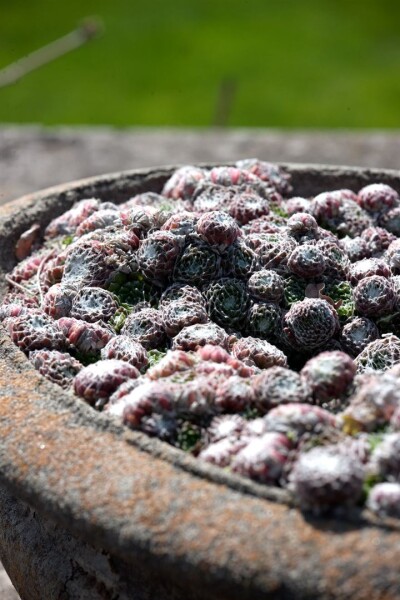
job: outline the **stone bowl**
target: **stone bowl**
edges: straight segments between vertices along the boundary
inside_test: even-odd
[[[185,600],[332,599],[371,600],[400,598],[400,524],[393,520],[380,520],[357,508],[338,517],[317,517],[301,513],[283,490],[260,485],[204,464],[158,440],[127,429],[41,377],[4,333],[0,333],[0,517],[0,558],[23,600],[71,599],[88,600]],[[144,191],[159,191],[175,167],[116,173],[69,183],[24,197],[0,208],[0,268],[3,275],[16,264],[15,245],[21,233],[34,223],[44,226],[80,198],[96,196],[118,202]],[[284,165],[291,174],[296,195],[314,195],[325,190],[343,188],[357,189],[376,180],[387,183],[400,190],[400,172],[311,165]],[[2,291],[7,287],[2,277]]]

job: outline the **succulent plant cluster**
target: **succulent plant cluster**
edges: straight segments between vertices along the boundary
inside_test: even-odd
[[[7,277],[10,287],[0,307],[0,320],[14,343],[23,351],[39,373],[88,404],[132,428],[158,438],[192,454],[205,463],[219,466],[259,483],[287,488],[302,508],[318,511],[365,504],[378,515],[400,517],[400,199],[396,189],[379,182],[357,190],[329,190],[309,199],[296,196],[287,173],[278,166],[251,158],[228,167],[203,168],[188,166],[176,170],[159,193],[141,193],[119,205],[97,199],[84,199],[48,224],[43,237]]]

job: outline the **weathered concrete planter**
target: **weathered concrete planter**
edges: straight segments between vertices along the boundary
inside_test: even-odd
[[[87,599],[184,600],[198,599],[255,600],[263,598],[302,599],[309,598],[367,600],[400,598],[400,524],[394,521],[376,522],[369,514],[356,512],[342,519],[310,518],[298,511],[284,492],[261,486],[202,464],[167,445],[121,427],[36,374],[22,353],[1,333],[0,358],[0,519],[0,557],[23,600]],[[22,231],[35,222],[44,224],[70,207],[75,200],[93,195],[118,201],[144,190],[158,191],[172,170],[168,168],[109,175],[68,184],[24,197],[0,209],[0,267],[4,275],[15,264],[14,245]],[[347,187],[355,189],[380,179],[400,190],[400,172],[290,165],[297,195],[314,194],[324,190]]]

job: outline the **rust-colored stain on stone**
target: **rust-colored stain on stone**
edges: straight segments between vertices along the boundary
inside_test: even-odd
[[[399,526],[388,523],[377,525],[361,519],[357,522],[309,518],[294,508],[236,491],[223,484],[203,479],[174,463],[172,450],[168,461],[141,447],[134,433],[116,433],[106,420],[80,401],[51,385],[29,367],[25,358],[0,334],[0,467],[3,479],[17,494],[76,534],[133,564],[140,560],[154,566],[172,580],[178,579],[181,585],[198,588],[215,592],[217,597],[234,599],[283,598],[314,598],[364,600],[392,600],[400,598],[400,575],[398,569],[400,550]]]

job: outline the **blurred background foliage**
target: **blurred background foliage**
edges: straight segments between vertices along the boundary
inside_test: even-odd
[[[24,55],[69,32],[87,15],[97,14],[104,22],[104,34],[89,44],[26,76],[15,85],[0,89],[0,122],[33,122],[47,124],[111,124],[117,126],[208,126],[212,125],[313,128],[350,127],[396,128],[400,126],[400,4],[398,0],[70,0],[0,0],[0,69]]]

